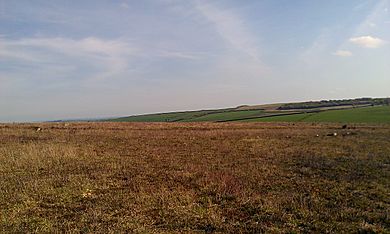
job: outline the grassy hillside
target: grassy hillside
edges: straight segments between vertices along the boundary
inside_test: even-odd
[[[229,111],[230,109],[226,109],[221,110],[208,110],[181,112],[164,113],[158,114],[152,114],[133,116],[126,117],[114,119],[108,121],[117,122],[177,122],[184,121],[199,117],[206,115],[225,111]]]
[[[262,116],[266,114],[267,113],[262,110],[245,110],[241,111],[232,111],[219,113],[215,113],[204,115],[203,116],[187,120],[188,121],[194,122],[211,121],[217,122],[218,121],[225,121],[234,120],[253,117]]]
[[[376,99],[364,98],[362,99],[336,100],[313,102],[291,103],[285,103],[261,105],[249,106],[248,105],[231,108],[211,110],[205,110],[193,111],[150,114],[125,117],[115,119],[105,120],[111,122],[213,122],[236,121],[243,121],[280,122],[297,122],[301,121],[314,122],[333,122],[378,123],[390,123],[389,107],[384,105],[378,105],[385,102],[389,99]],[[367,105],[376,105],[372,106],[367,107]]]
[[[309,111],[315,111],[310,113],[303,112],[302,110],[296,111],[277,111],[273,110],[269,111],[265,110],[240,110],[232,109],[212,110],[168,113],[133,116],[120,118],[108,121],[117,122],[221,122],[228,121],[263,122],[328,122],[373,123],[390,123],[390,106],[371,106],[369,107],[358,107],[350,109],[336,110],[324,110],[320,109],[308,110]]]
[[[390,123],[390,106],[375,106],[373,107],[364,107],[351,109],[339,110],[330,110],[321,112],[313,113],[308,113],[292,115],[279,116],[262,118],[246,120],[252,122],[337,122],[360,123]]]
[[[242,119],[255,117],[267,115],[268,113],[262,110],[237,110],[233,108],[229,108],[230,109],[208,110],[195,111],[181,112],[177,112],[156,114],[152,114],[135,116],[126,117],[110,120],[108,121],[117,122],[199,122],[212,121],[210,122],[226,121]]]

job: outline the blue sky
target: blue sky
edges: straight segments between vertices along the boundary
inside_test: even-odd
[[[118,116],[146,113],[226,107],[248,104],[361,97],[390,97],[390,0],[331,0],[325,1],[315,0],[239,0],[142,0],[86,0],[82,1],[38,0],[0,0],[0,121],[29,121],[74,118]]]

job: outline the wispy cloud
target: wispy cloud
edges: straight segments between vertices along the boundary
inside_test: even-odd
[[[193,60],[197,60],[201,58],[201,53],[196,53],[184,52],[168,50],[161,50],[159,51],[155,51],[155,55],[158,57],[176,59],[180,59]]]
[[[82,66],[82,70],[89,71],[89,76],[83,79],[98,79],[115,78],[132,69],[132,62],[136,60],[161,59],[169,59],[190,60],[199,59],[202,54],[196,53],[185,52],[178,50],[171,50],[156,48],[149,48],[143,45],[136,45],[127,41],[119,39],[112,40],[93,37],[75,39],[60,37],[36,37],[30,38],[12,39],[0,37],[0,60],[9,61],[14,61],[20,64],[35,64],[43,69],[50,69],[49,66],[70,65],[76,68]]]
[[[95,37],[91,37],[79,39],[73,39],[58,37],[53,38],[26,38],[13,41],[14,40],[9,40],[3,43],[7,46],[14,47],[32,47],[45,49],[50,50],[69,55],[76,56],[84,56],[107,57],[111,57],[121,55],[132,54],[136,51],[127,43],[119,40],[108,40],[100,39]]]
[[[363,36],[359,37],[354,37],[349,39],[350,42],[354,44],[358,45],[362,47],[369,48],[378,48],[386,44],[386,41],[382,40],[382,39],[370,36]]]
[[[219,8],[211,4],[198,1],[196,3],[196,9],[208,20],[213,24],[216,30],[221,37],[227,42],[229,46],[249,56],[253,59],[260,61],[260,53],[257,41],[245,24],[245,23],[239,16],[239,15],[230,10],[224,9]]]
[[[94,37],[78,39],[62,38],[63,37],[47,38],[41,37],[39,38],[24,38],[16,40],[1,38],[0,42],[2,45],[0,48],[0,59],[15,60],[20,64],[32,62],[43,69],[49,69],[50,66],[58,66],[58,64],[64,64],[71,65],[75,67],[83,66],[86,70],[90,69],[91,77],[85,78],[111,78],[128,69],[128,60],[137,53],[137,48],[124,41],[118,40],[106,40]]]
[[[387,31],[387,28],[383,28],[383,24],[385,24],[386,20],[389,20],[389,16],[387,10],[386,10],[390,5],[390,1],[386,0],[382,0],[377,2],[373,8],[365,18],[356,28],[354,34],[355,36],[367,34],[371,34],[373,32],[377,32],[382,30]]]
[[[340,57],[349,57],[353,55],[351,51],[343,50],[339,50],[333,53],[333,54]]]
[[[333,30],[328,28],[323,28],[325,29],[322,29],[320,34],[314,40],[311,45],[304,49],[299,58],[305,65],[313,65],[317,63],[321,60],[321,56],[324,54],[328,53],[329,48],[329,44],[331,40],[333,32]]]

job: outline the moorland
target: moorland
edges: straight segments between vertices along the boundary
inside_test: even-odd
[[[58,232],[81,233],[111,233],[126,232],[147,233],[210,232],[225,233],[296,233],[300,232],[329,233],[385,233],[390,231],[390,157],[390,125],[373,123],[359,124],[317,123],[208,123],[139,123],[93,122],[87,123],[60,123],[0,124],[0,233]]]

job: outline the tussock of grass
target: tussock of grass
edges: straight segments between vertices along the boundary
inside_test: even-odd
[[[198,232],[244,233],[279,232],[386,232],[390,230],[389,215],[390,205],[388,197],[390,190],[390,128],[386,126],[357,125],[349,129],[342,129],[337,125],[301,124],[221,124],[103,123],[74,123],[66,126],[62,124],[43,124],[41,132],[36,132],[32,125],[0,125],[0,232],[76,232],[99,233],[136,232],[147,233]],[[329,132],[338,132],[338,137],[326,137]],[[355,133],[347,136],[346,131]]]

